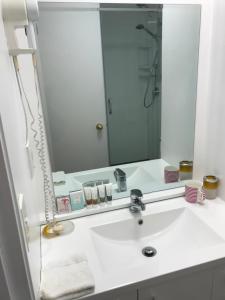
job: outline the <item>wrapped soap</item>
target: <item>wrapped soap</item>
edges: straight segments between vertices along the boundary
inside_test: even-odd
[[[84,208],[84,201],[83,192],[81,191],[73,191],[75,192],[70,192],[70,197],[71,207],[72,211],[79,210]]]
[[[57,210],[59,214],[66,213],[72,212],[71,211],[71,207],[70,200],[69,196],[61,196],[56,198]]]

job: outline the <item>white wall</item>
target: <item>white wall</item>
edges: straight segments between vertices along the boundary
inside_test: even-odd
[[[198,55],[200,32],[200,6],[192,6],[164,5],[163,10],[162,50],[162,112],[161,135],[161,157],[171,164],[176,165],[182,160],[193,160],[195,121],[195,112],[197,93],[198,59]]]
[[[29,236],[30,236],[28,257],[35,292],[37,295],[40,279],[40,268],[41,264],[40,249],[40,228],[39,215],[44,209],[43,205],[42,178],[38,159],[35,153],[31,133],[29,138],[34,156],[35,171],[33,179],[31,176],[25,149],[25,121],[20,99],[14,70],[11,57],[9,57],[2,19],[0,10],[0,98],[0,110],[8,152],[16,194],[23,193],[28,217],[29,227]],[[34,112],[37,102],[35,91],[32,64],[32,60],[30,56],[25,56],[19,59],[19,64],[21,68],[21,72],[25,87]],[[24,36],[24,32],[23,30],[20,40],[23,44]]]
[[[34,296],[31,277],[30,275],[28,259],[26,253],[26,241],[23,235],[22,230],[17,202],[17,199],[14,187],[5,139],[2,122],[0,118],[0,193],[1,197],[0,206],[0,269],[3,268],[3,281],[0,280],[2,284],[6,281],[11,300],[15,300],[34,299]],[[8,299],[4,294],[4,286],[2,290],[0,287],[0,299]]]
[[[42,69],[43,81],[43,87],[45,94],[48,119],[51,138],[53,159],[53,169],[56,171],[62,170],[66,172],[72,172],[108,166],[107,131],[106,122],[103,68],[101,44],[101,38],[99,12],[95,11],[76,11],[72,9],[64,8],[59,9],[49,6],[40,6],[40,17],[38,27],[38,37]],[[103,123],[104,129],[99,133],[95,127],[98,122]]]
[[[214,0],[214,11],[213,9],[214,17],[212,30],[212,34],[210,76],[208,84],[209,86],[209,92],[208,97],[205,102],[207,107],[206,117],[207,123],[204,138],[205,142],[204,147],[204,152],[202,152],[202,167],[198,174],[200,178],[204,175],[211,174],[217,175],[221,179],[220,190],[220,195],[225,201],[225,103],[224,99],[225,95],[225,22],[225,4],[224,0]]]

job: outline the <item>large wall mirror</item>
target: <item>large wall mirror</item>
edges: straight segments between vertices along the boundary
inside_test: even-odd
[[[141,189],[144,193],[182,186],[184,182],[179,178],[173,182],[165,183],[164,172],[165,165],[173,165],[172,171],[179,167],[179,161],[188,161],[189,167],[193,159],[196,98],[197,94],[198,58],[201,10],[201,5],[106,4],[80,3],[52,3],[39,3],[40,17],[36,30],[39,53],[39,70],[45,120],[56,196],[63,196],[73,191],[80,190],[83,185],[92,182],[112,183],[113,199],[128,196],[131,188]],[[126,180],[126,188],[120,187],[122,180]]]

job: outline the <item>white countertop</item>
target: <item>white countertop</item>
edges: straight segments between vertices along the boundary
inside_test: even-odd
[[[225,207],[225,202],[220,199],[210,200],[206,200],[204,205],[195,204],[191,204],[185,201],[183,197],[147,204],[142,216],[165,212],[173,209],[188,208],[194,214],[207,224],[214,232],[224,240],[224,242],[218,244],[196,252],[194,256],[187,253],[182,252],[176,257],[165,259],[146,258],[146,263],[118,270],[114,268],[107,272],[102,265],[101,260],[97,252],[90,233],[90,228],[96,226],[133,218],[128,208],[125,208],[100,214],[88,216],[76,219],[72,221],[75,225],[75,229],[72,233],[52,239],[48,239],[42,238],[42,263],[43,267],[60,260],[64,257],[72,256],[77,253],[83,253],[87,256],[90,268],[95,278],[95,294],[134,283],[164,275],[169,273],[181,270],[212,261],[220,259],[225,257]],[[109,257],[116,256],[118,253],[108,253]],[[146,200],[149,195],[145,195]],[[193,232],[193,235],[197,233]]]

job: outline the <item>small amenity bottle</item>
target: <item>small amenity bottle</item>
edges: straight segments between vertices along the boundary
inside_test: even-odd
[[[94,205],[98,204],[98,191],[97,186],[93,186],[95,187],[91,187],[91,194],[92,204]]]
[[[102,184],[97,186],[98,188],[98,193],[100,201],[100,203],[104,203],[105,201],[106,194],[105,190],[105,186],[106,185]]]
[[[88,208],[89,207],[92,205],[91,189],[91,187],[84,187],[83,190],[84,190],[85,200]]]
[[[106,185],[105,183],[106,193],[106,197],[107,201],[112,201],[112,183],[107,183]]]

